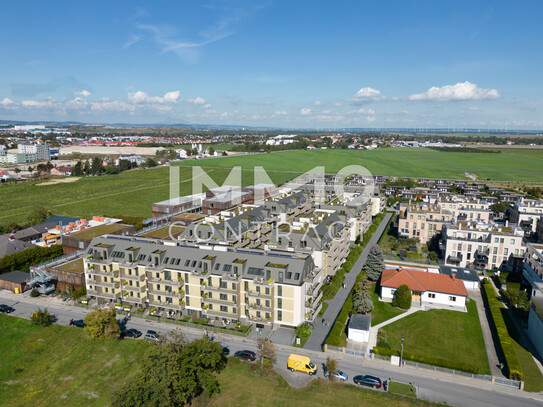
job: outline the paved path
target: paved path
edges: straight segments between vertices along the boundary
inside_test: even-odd
[[[488,360],[490,365],[491,374],[498,377],[505,377],[499,367],[500,361],[496,349],[498,349],[498,340],[495,335],[493,335],[489,322],[490,314],[488,311],[488,307],[485,307],[482,296],[481,289],[469,290],[469,297],[474,300],[477,306],[477,309],[483,336]]]
[[[316,350],[320,351],[324,342],[333,326],[334,321],[336,320],[349,294],[353,288],[357,277],[361,270],[366,260],[371,247],[376,244],[383,233],[393,213],[387,212],[376,231],[352,268],[350,272],[345,274],[345,282],[346,288],[340,288],[334,298],[328,301],[328,307],[322,318],[317,317],[314,322],[314,326],[313,331],[310,337],[303,348],[307,349]],[[323,325],[322,320],[329,322],[328,326]]]
[[[381,323],[375,326],[371,327],[370,331],[369,340],[367,345],[366,352],[368,352],[376,346],[377,342],[377,335],[380,328],[396,321],[414,313],[418,311],[426,311],[422,308],[417,308],[411,307],[409,310],[392,318]]]

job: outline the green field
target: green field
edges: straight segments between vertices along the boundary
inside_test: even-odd
[[[44,328],[31,325],[29,321],[0,314],[0,404],[4,407],[37,406],[108,406],[113,389],[130,380],[138,370],[142,355],[149,343],[142,340],[96,341],[89,338],[82,329],[55,325]],[[435,404],[341,384],[322,379],[313,381],[307,388],[298,390],[290,388],[283,378],[276,373],[250,368],[250,364],[231,358],[224,372],[219,375],[221,393],[209,401],[211,406],[324,406],[332,404],[370,406],[430,406]]]
[[[490,374],[490,370],[475,301],[470,301],[467,305],[468,313],[449,310],[433,310],[416,312],[384,327],[387,334],[387,339],[391,348],[400,351],[402,331],[404,335],[404,351],[430,358],[437,358],[450,360],[478,366],[482,374]]]
[[[118,215],[151,217],[151,204],[169,198],[169,168],[157,168],[155,169],[127,171],[120,174],[97,177],[85,177],[74,182],[40,186],[37,182],[9,185],[4,183],[0,188],[0,224],[6,224],[13,221],[18,222],[25,222],[28,214],[32,208],[43,206],[56,215],[60,215],[89,218],[95,215],[100,216],[113,216]],[[180,170],[180,195],[187,195],[191,193],[192,187],[192,168],[183,166]],[[221,169],[206,169],[206,173],[220,186],[229,174],[229,170]],[[283,183],[292,178],[293,174],[279,173],[269,173],[273,181],[277,183]],[[243,171],[243,185],[253,185],[253,171]]]
[[[382,175],[458,179],[465,179],[464,171],[476,174],[480,180],[521,181],[543,181],[543,150],[508,150],[502,149],[503,153],[471,153],[445,152],[424,148],[386,148],[375,150],[320,150],[276,152],[274,153],[201,160],[181,163],[180,165],[194,165],[227,168],[238,166],[251,169],[259,165],[270,171],[285,171],[304,172],[320,165],[324,165],[327,172],[336,172],[348,165],[358,165],[366,167],[372,174]]]

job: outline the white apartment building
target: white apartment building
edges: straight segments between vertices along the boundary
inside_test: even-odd
[[[523,200],[511,204],[508,212],[509,218],[509,222],[517,225],[523,229],[528,236],[536,232],[539,219],[543,217],[543,202],[538,200],[530,199],[521,199]]]
[[[36,158],[32,161],[40,160],[44,160],[49,161],[51,158],[49,144],[39,143],[27,144],[21,143],[23,144],[18,144],[18,154],[34,154]]]
[[[427,243],[435,235],[441,232],[443,226],[451,222],[453,219],[452,213],[436,205],[418,204],[410,204],[400,208],[400,215],[398,223],[398,233],[399,237],[412,238],[418,238],[421,243]]]
[[[524,255],[525,247],[523,241],[524,232],[519,227],[501,227],[491,224],[461,221],[454,225],[445,225],[440,244],[441,248],[445,253],[445,264],[461,267],[474,267],[480,269],[500,269],[511,255],[520,256]]]

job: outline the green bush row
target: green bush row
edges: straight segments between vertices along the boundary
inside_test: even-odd
[[[403,359],[434,366],[442,367],[474,374],[480,374],[480,367],[470,364],[452,360],[426,356],[404,351],[403,354]],[[376,347],[373,348],[374,353],[383,356],[400,356],[400,352],[396,350],[383,347]]]
[[[492,316],[493,324],[498,336],[500,346],[505,359],[506,374],[511,379],[518,380],[522,380],[523,376],[522,370],[513,346],[513,340],[510,336],[504,319],[503,310],[504,310],[503,305],[499,300],[491,284],[484,284],[483,286],[488,305]]]
[[[37,246],[9,255],[4,256],[0,260],[0,274],[1,274],[17,270],[28,272],[31,265],[32,266],[60,256],[64,253],[61,245],[53,245],[49,247],[43,247]]]

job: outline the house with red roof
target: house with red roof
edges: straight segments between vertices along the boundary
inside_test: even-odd
[[[402,285],[406,285],[410,288],[413,301],[418,301],[420,305],[437,305],[441,307],[446,306],[459,309],[464,309],[468,293],[462,280],[456,278],[454,274],[451,275],[422,271],[411,268],[398,267],[393,269],[385,269],[381,276],[381,293],[380,297],[382,301],[392,301],[396,290]]]

